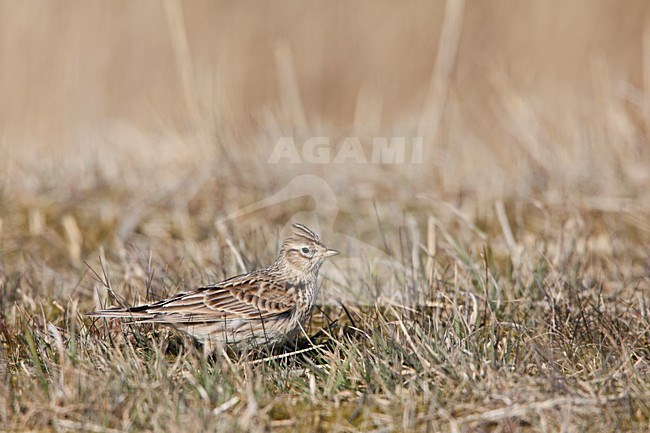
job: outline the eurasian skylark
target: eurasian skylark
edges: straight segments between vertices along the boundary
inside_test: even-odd
[[[276,261],[268,267],[230,278],[222,282],[183,293],[154,303],[127,308],[114,308],[90,312],[88,316],[132,319],[130,323],[160,323],[177,329],[190,335],[203,344],[206,351],[211,352],[224,344],[271,344],[282,340],[298,331],[309,317],[318,290],[317,279],[319,270],[325,259],[340,253],[326,247],[315,233],[302,224],[292,224],[293,235],[284,240]]]

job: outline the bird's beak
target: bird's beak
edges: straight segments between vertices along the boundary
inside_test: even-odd
[[[324,257],[329,257],[340,254],[340,252],[336,250],[331,249],[327,249],[323,254]]]

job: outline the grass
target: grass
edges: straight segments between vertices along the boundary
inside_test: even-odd
[[[438,236],[432,277],[422,265],[414,278],[432,293],[425,306],[365,305],[325,306],[315,312],[309,342],[303,339],[293,346],[206,358],[195,344],[166,329],[148,326],[126,327],[115,321],[90,320],[82,314],[107,301],[107,288],[132,302],[160,296],[236,272],[236,260],[226,252],[216,265],[210,252],[228,249],[225,240],[213,234],[176,238],[171,230],[148,251],[149,238],[133,235],[133,242],[105,249],[103,258],[88,257],[88,263],[53,272],[33,249],[49,252],[48,263],[73,263],[62,237],[49,227],[37,237],[4,238],[5,251],[14,251],[5,256],[2,284],[2,422],[6,429],[112,431],[175,430],[303,430],[342,431],[368,430],[523,431],[557,430],[570,426],[580,430],[642,430],[650,418],[649,347],[647,245],[639,241],[632,227],[606,237],[598,228],[606,216],[575,211],[582,225],[564,221],[546,221],[545,228],[509,227],[534,245],[520,245],[516,266],[510,253],[498,253],[504,242],[497,226],[485,225],[485,241],[471,227],[457,227],[455,240]],[[235,233],[243,260],[251,267],[272,259],[274,246],[263,247],[262,237],[272,235],[258,231]],[[391,222],[382,221],[388,245],[399,251],[392,234]],[[165,227],[173,227],[170,217],[161,211],[150,217]],[[412,258],[409,232],[406,237],[404,262]],[[64,292],[65,287],[75,287],[66,295],[43,296],[49,291]],[[426,248],[419,248],[420,262],[427,262]],[[190,232],[201,233],[190,218]],[[12,271],[6,263],[19,263]],[[37,244],[49,238],[48,247]],[[358,281],[370,287],[374,281]]]
[[[70,2],[66,11],[46,10],[35,2],[0,3],[0,173],[0,431],[448,431],[453,432],[646,431],[650,422],[650,181],[646,7],[643,1],[614,5],[591,2],[477,5],[470,2],[375,4],[371,14],[363,4],[319,5],[309,10],[291,4],[259,6],[165,2],[160,4]],[[85,318],[84,313],[109,304],[144,302],[215,281],[272,262],[288,222],[320,223],[323,241],[344,253],[322,268],[322,296],[303,337],[285,346],[205,356],[195,343],[166,328]],[[346,136],[359,137],[368,156],[373,137],[424,137],[426,148],[423,164],[269,164],[269,156],[279,137],[293,137],[298,145],[311,137],[331,137],[333,154]],[[219,225],[223,218],[262,200],[268,203]],[[409,295],[395,303],[386,299],[395,292]]]

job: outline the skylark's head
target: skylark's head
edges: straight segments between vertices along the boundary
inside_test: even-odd
[[[288,271],[298,274],[309,274],[318,271],[324,260],[329,257],[339,254],[337,250],[329,249],[323,244],[315,233],[302,224],[292,224],[293,232],[292,236],[284,240],[278,258],[278,262],[285,266]]]

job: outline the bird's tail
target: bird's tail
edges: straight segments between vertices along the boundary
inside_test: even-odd
[[[86,313],[86,316],[92,317],[115,318],[121,318],[138,320],[149,319],[155,315],[139,307],[133,307],[131,308],[114,308],[99,310],[94,311]]]

